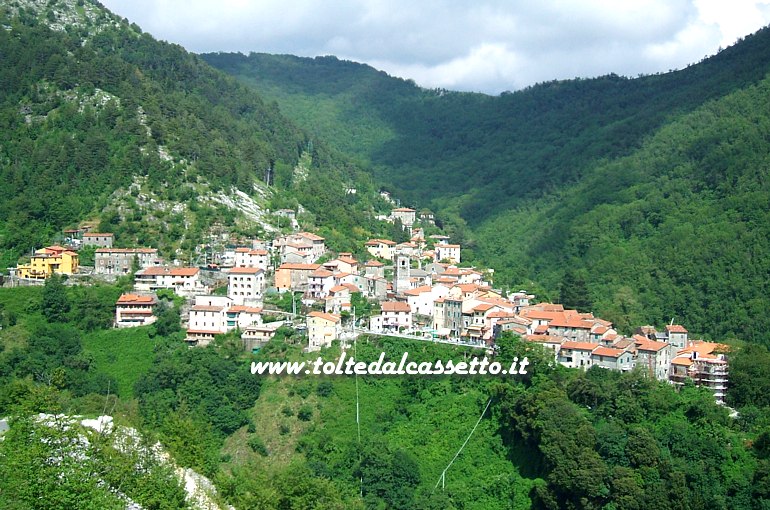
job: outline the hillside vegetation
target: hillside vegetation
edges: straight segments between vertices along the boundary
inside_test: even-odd
[[[497,268],[496,284],[516,290],[524,287],[556,300],[568,266],[583,276],[595,313],[615,322],[624,332],[641,323],[664,324],[673,318],[712,338],[736,337],[770,344],[770,331],[761,310],[769,307],[767,286],[770,257],[766,228],[768,224],[766,74],[770,68],[770,30],[764,29],[716,55],[683,70],[631,79],[614,76],[546,83],[497,97],[417,88],[413,83],[390,77],[367,66],[325,57],[311,59],[260,54],[209,54],[202,57],[280,103],[286,114],[323,132],[327,139],[369,161],[371,172],[413,206],[434,208],[440,221],[451,227],[453,241],[464,244],[464,261]]]
[[[141,244],[159,246],[164,255],[176,255],[176,249],[188,253],[216,223],[247,235],[259,235],[261,231],[243,220],[243,213],[221,198],[241,190],[266,209],[304,206],[309,213],[301,218],[308,228],[327,227],[341,244],[353,236],[353,226],[369,229],[376,188],[349,160],[312,139],[281,114],[276,106],[178,46],[161,42],[91,2],[71,2],[10,2],[0,8],[0,59],[0,216],[0,246],[4,268],[14,263],[20,254],[50,243],[64,229],[89,219],[102,230],[115,232],[121,245]],[[345,196],[346,186],[357,187],[356,197]]]
[[[68,289],[53,281],[42,288],[1,289],[0,416],[24,416],[39,412],[91,416],[109,411],[119,423],[137,427],[150,441],[159,440],[177,463],[211,477],[221,500],[238,508],[386,508],[447,509],[602,508],[760,508],[769,501],[768,476],[770,354],[765,347],[749,346],[731,355],[731,386],[728,399],[740,412],[738,419],[728,418],[728,410],[715,404],[712,393],[687,385],[680,391],[636,372],[621,374],[596,367],[586,372],[556,367],[542,348],[506,335],[499,342],[499,361],[505,365],[526,355],[531,362],[526,375],[518,377],[262,377],[250,374],[248,360],[315,360],[290,338],[277,338],[255,355],[243,354],[233,337],[225,337],[206,348],[188,349],[178,333],[162,334],[157,324],[126,333],[107,330],[107,323],[88,321],[78,313],[79,288]],[[28,419],[15,420],[0,447],[0,506],[14,508],[42,500],[46,509],[90,504],[95,508],[119,507],[114,493],[104,487],[115,487],[151,508],[184,508],[178,485],[162,466],[149,462],[147,471],[134,472],[132,466],[152,460],[120,453],[96,436],[86,462],[78,462],[71,430],[45,430]],[[418,341],[363,337],[347,354],[371,362],[383,352],[396,362],[407,351],[413,361],[466,360],[479,351]],[[96,287],[90,299],[98,316],[106,318],[117,287]],[[38,460],[57,454],[50,440],[69,440],[67,465],[50,466]],[[112,354],[127,357],[121,364],[103,352],[110,341],[120,344]],[[336,345],[320,354],[333,361],[341,352]],[[50,484],[60,471],[68,474],[67,483]],[[30,479],[45,482],[28,491]],[[129,338],[137,344],[131,351],[124,344]]]

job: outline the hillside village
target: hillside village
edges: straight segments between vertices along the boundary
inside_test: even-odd
[[[268,241],[254,239],[239,245],[229,245],[211,256],[215,261],[199,268],[167,264],[153,247],[115,248],[113,234],[73,228],[64,232],[65,246],[53,245],[36,251],[29,263],[10,268],[11,280],[26,284],[40,283],[55,273],[76,278],[83,274],[108,279],[133,274],[133,292],[122,294],[115,304],[115,328],[125,328],[154,324],[159,301],[156,292],[166,288],[187,301],[182,321],[186,329],[185,341],[191,346],[206,346],[221,334],[238,331],[245,351],[256,352],[286,326],[307,334],[306,351],[317,351],[337,341],[347,344],[358,334],[392,335],[478,347],[494,352],[496,340],[506,331],[553,352],[553,360],[566,367],[586,370],[593,366],[619,371],[642,370],[657,379],[681,386],[688,379],[713,391],[716,401],[723,403],[728,381],[727,346],[690,338],[686,327],[671,323],[661,331],[649,325],[640,326],[631,336],[620,335],[611,322],[553,303],[536,303],[536,296],[521,291],[506,294],[492,286],[493,271],[461,266],[461,247],[442,234],[426,236],[421,226],[433,220],[428,216],[417,217],[415,209],[399,207],[382,220],[400,223],[409,234],[409,241],[400,243],[387,239],[370,239],[361,247],[368,260],[359,261],[350,253],[330,253],[321,235],[296,231]],[[79,265],[78,249],[94,247],[94,267],[86,269]],[[291,295],[291,310],[281,310],[274,302]]]

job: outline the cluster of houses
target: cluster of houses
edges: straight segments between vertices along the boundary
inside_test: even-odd
[[[226,248],[219,256],[217,268],[227,281],[226,293],[213,296],[198,267],[168,267],[153,248],[114,248],[112,234],[69,232],[69,241],[79,240],[76,246],[50,246],[36,252],[29,264],[19,265],[16,270],[19,277],[43,279],[54,273],[73,274],[79,270],[76,247],[95,246],[95,274],[116,275],[135,273],[135,291],[121,296],[115,306],[115,326],[130,327],[152,324],[159,304],[155,292],[167,288],[188,300],[186,340],[190,345],[206,345],[220,334],[239,330],[245,349],[255,350],[270,340],[287,321],[263,320],[263,299],[269,287],[280,293],[290,292],[295,306],[294,320],[302,305],[313,310],[305,316],[309,351],[319,350],[343,338],[343,315],[354,317],[349,329],[377,334],[398,334],[491,347],[502,332],[511,331],[528,342],[536,343],[553,353],[554,361],[571,368],[586,369],[594,366],[621,371],[641,369],[658,379],[681,385],[689,379],[712,390],[718,402],[724,399],[728,375],[725,345],[689,339],[686,328],[671,323],[660,333],[650,326],[641,327],[630,337],[621,336],[608,321],[551,303],[532,304],[534,297],[522,291],[505,295],[491,286],[490,273],[459,266],[461,247],[440,234],[426,238],[422,229],[415,228],[416,210],[400,207],[391,212],[391,220],[398,219],[412,234],[409,242],[399,243],[386,239],[370,239],[361,250],[369,259],[361,263],[349,252],[329,258],[323,237],[305,231],[279,237],[271,243],[255,240],[244,246]],[[355,297],[376,304],[365,328],[356,320]]]

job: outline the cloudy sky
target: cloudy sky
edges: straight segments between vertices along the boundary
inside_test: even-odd
[[[395,76],[410,78],[422,86],[495,94],[549,80],[599,76],[610,73],[632,76],[684,68],[770,23],[770,0],[324,0],[101,0],[110,10],[136,23],[155,37],[177,43],[194,52],[226,51],[284,53],[305,56],[330,55],[367,64]]]

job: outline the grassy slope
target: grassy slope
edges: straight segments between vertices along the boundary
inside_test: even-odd
[[[116,392],[123,399],[134,398],[134,385],[141,375],[145,373],[152,364],[155,341],[149,337],[149,327],[140,327],[125,329],[96,331],[83,336],[82,340],[84,352],[93,356],[96,370],[103,372],[116,379],[118,386]]]
[[[43,287],[19,287],[17,288],[0,288],[0,304],[4,314],[13,313],[17,318],[17,324],[0,330],[0,344],[2,350],[9,351],[14,348],[25,348],[29,333],[26,325],[41,319],[39,313],[31,313],[27,310],[36,307],[41,297]]]
[[[488,381],[473,381],[460,378],[359,377],[359,390],[361,443],[385,445],[392,450],[403,450],[418,462],[421,479],[418,491],[430,493],[447,465],[463,443],[476,422],[488,399]],[[310,453],[310,460],[322,463],[315,469],[332,470],[344,463],[350,449],[359,450],[356,416],[356,378],[344,377],[271,378],[267,381],[251,415],[256,427],[255,434],[262,439],[270,453],[266,458],[252,452],[245,443],[251,435],[242,429],[228,439],[225,450],[236,464],[254,461],[269,473],[284,470],[298,455],[306,457],[307,445],[316,445],[324,452],[321,459]],[[465,509],[529,508],[529,492],[534,481],[521,476],[516,465],[509,459],[490,409],[466,447],[446,474],[446,490],[449,497]],[[421,356],[427,359],[461,358],[455,349],[418,342],[385,343],[385,347],[363,345],[359,347],[359,359],[373,359],[390,345],[403,345],[411,357]],[[358,481],[351,476],[347,479],[334,478],[353,495],[358,491]],[[301,421],[296,415],[304,405],[313,409],[311,421]],[[332,382],[332,392],[327,396],[318,395],[316,388],[325,381]],[[323,353],[324,359],[336,359],[339,350],[331,349]],[[284,408],[292,409],[291,415],[284,414]]]

